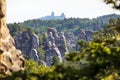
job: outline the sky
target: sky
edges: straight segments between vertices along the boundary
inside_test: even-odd
[[[118,11],[114,9],[111,8],[110,5],[106,5],[102,0],[6,0],[7,2],[7,23],[21,22],[31,19],[35,19],[49,15],[51,15],[51,12],[54,12],[56,17],[57,16],[61,15],[61,13],[64,13],[67,19],[68,18],[72,18],[70,17],[77,18],[95,18],[99,16],[110,14],[117,13],[115,14],[120,14],[120,11]]]

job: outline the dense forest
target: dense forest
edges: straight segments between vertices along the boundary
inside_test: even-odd
[[[81,29],[91,30],[92,31],[96,31],[102,29],[106,23],[108,23],[110,18],[117,19],[119,16],[120,18],[120,15],[115,14],[111,14],[109,15],[101,16],[97,18],[92,19],[86,18],[80,19],[82,18],[70,18],[62,20],[46,20],[48,21],[44,20],[37,19],[25,21],[22,23],[7,24],[9,25],[7,26],[19,26],[17,27],[21,26],[25,27],[26,26],[36,30],[39,34],[40,33],[46,32],[49,27],[53,27],[57,29],[58,32],[62,32],[61,31],[66,33],[71,32],[72,32],[76,35],[74,36],[78,36],[79,33]]]

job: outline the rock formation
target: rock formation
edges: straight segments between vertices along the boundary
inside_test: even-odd
[[[63,13],[59,16],[55,16],[53,11],[50,16],[41,17],[40,20],[61,20],[65,19],[65,14]]]
[[[76,42],[74,41],[76,41],[73,33],[68,33],[64,36],[66,37],[66,41],[68,48],[69,51],[74,50],[75,50],[75,46]]]
[[[21,50],[24,54],[27,60],[28,59],[32,59],[36,61],[39,61],[39,58],[37,50],[36,50],[39,46],[39,39],[37,35],[32,33],[29,31],[24,31],[20,33],[19,33],[15,40],[16,44],[16,48]]]
[[[76,41],[80,40],[88,42],[92,40],[92,38],[93,32],[88,30],[81,30],[78,36],[78,40]],[[76,49],[79,50],[80,49],[80,45],[77,44]]]
[[[58,35],[60,36],[56,38],[56,45],[58,48],[61,54],[62,58],[64,58],[66,52],[68,52],[67,46],[66,39],[63,32],[62,32]]]
[[[93,40],[92,39],[92,36],[93,32],[88,30],[81,30],[78,36],[78,40],[89,41]]]
[[[66,44],[67,46],[66,41],[66,39],[64,35],[65,34],[61,32],[58,36],[57,30],[53,28],[49,28],[48,31],[48,37],[46,41],[47,42],[43,42],[47,44],[46,45],[44,49],[45,49],[46,53],[45,58],[46,56],[45,61],[46,59],[46,65],[50,66],[52,61],[53,61],[53,57],[57,57],[61,63],[64,58],[64,56],[68,50],[67,49]]]
[[[10,34],[9,35],[9,31],[6,25],[6,0],[0,0],[0,74],[9,74],[14,71],[23,70],[24,68],[24,61],[25,61],[22,55],[21,51],[17,50],[14,45],[14,41]]]

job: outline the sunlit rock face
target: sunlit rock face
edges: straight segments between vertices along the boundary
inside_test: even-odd
[[[63,32],[62,31],[59,35],[56,29],[54,28],[49,28],[48,31],[48,36],[46,42],[43,43],[46,43],[45,49],[46,53],[45,58],[46,56],[45,61],[46,59],[46,65],[50,66],[53,60],[53,57],[57,57],[57,60],[58,58],[61,63],[64,59],[65,54],[69,51],[68,50],[66,46],[67,44],[66,43],[66,39]]]
[[[6,0],[0,0],[0,74],[11,74],[9,73],[16,71],[25,69],[24,68],[24,63],[25,61],[20,50],[17,50],[14,45],[14,41],[10,34],[9,35],[9,31],[6,25]]]

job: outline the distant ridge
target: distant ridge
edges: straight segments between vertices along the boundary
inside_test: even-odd
[[[65,14],[63,13],[59,16],[55,16],[53,11],[50,16],[41,17],[40,20],[61,20],[65,19]]]
[[[120,15],[116,14],[108,14],[110,15],[105,15],[95,18],[91,19],[87,18],[66,18],[63,20],[46,20],[34,19],[25,21],[21,23],[17,23],[18,25],[19,26],[30,27],[34,29],[38,29],[36,30],[40,33],[46,32],[49,27],[57,28],[55,29],[59,32],[61,32],[61,31],[66,33],[71,32],[75,34],[77,37],[81,29],[89,30],[92,31],[96,31],[104,28],[104,26],[108,23],[111,18],[117,20],[119,17],[120,19]],[[12,26],[16,26],[16,24],[8,24],[8,27]]]

